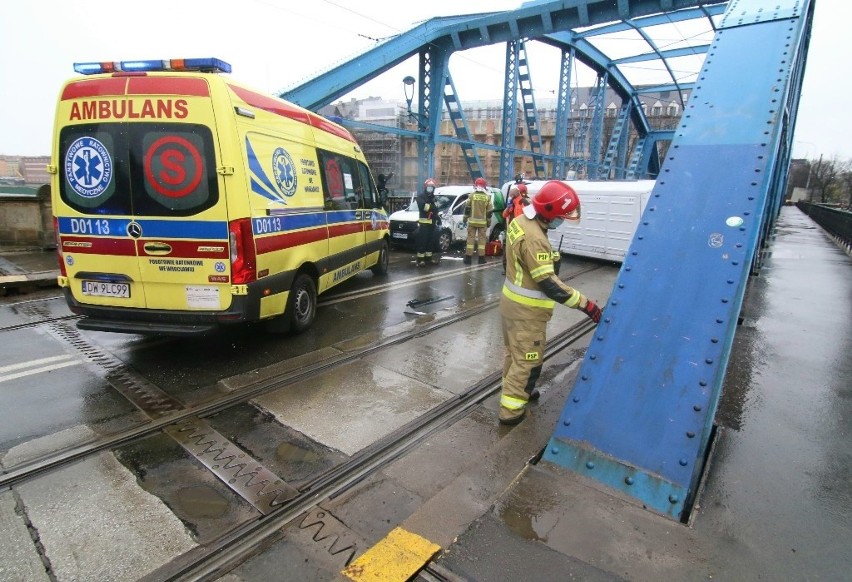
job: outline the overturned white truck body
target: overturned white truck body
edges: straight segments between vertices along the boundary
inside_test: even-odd
[[[548,236],[554,249],[558,250],[563,254],[577,255],[622,262],[627,252],[654,185],[655,180],[615,181],[566,180],[569,185],[578,193],[581,203],[581,218],[579,222],[566,221],[557,228],[548,231]],[[525,181],[530,197],[534,196],[546,181],[542,180]],[[503,191],[507,192],[512,183],[503,185]]]

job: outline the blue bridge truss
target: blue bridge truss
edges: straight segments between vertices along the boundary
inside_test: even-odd
[[[560,465],[633,497],[650,509],[683,521],[698,488],[713,433],[714,419],[749,276],[760,268],[760,248],[768,238],[782,203],[814,9],[814,0],[733,0],[726,2],[675,0],[535,0],[513,11],[432,19],[280,96],[316,111],[365,82],[416,55],[419,59],[418,132],[395,130],[420,138],[422,175],[430,175],[436,142],[452,141],[475,153],[476,148],[498,148],[501,153],[501,183],[510,177],[513,156],[530,156],[537,172],[563,178],[566,167],[582,164],[596,179],[655,177],[657,181],[561,417],[543,455],[544,462]],[[447,64],[452,53],[495,43],[507,44],[502,145],[471,142]],[[532,132],[538,125],[534,106],[525,106],[531,87],[524,46],[535,40],[562,49],[554,152],[545,155]],[[587,129],[591,155],[587,160],[571,159],[565,135],[570,118],[570,73],[578,60],[597,73],[598,105]],[[702,18],[711,24],[714,37],[711,43],[670,50],[656,45],[646,31],[655,26]],[[675,130],[653,131],[639,103],[641,93],[666,91],[691,93]],[[610,58],[593,42],[596,37],[623,31],[638,32],[651,49],[640,54]],[[653,60],[663,65],[672,82],[651,87],[635,87],[619,67]],[[603,136],[603,95],[607,87],[622,99],[610,136]],[[693,81],[685,82],[677,77],[675,59],[702,53],[705,59]],[[530,151],[518,151],[513,140],[519,110],[531,133]],[[439,136],[442,105],[450,106],[456,137]],[[472,152],[466,155],[472,175],[480,170],[478,158]],[[626,148],[629,127],[638,135],[631,152]],[[665,159],[658,158],[659,141],[670,141]]]

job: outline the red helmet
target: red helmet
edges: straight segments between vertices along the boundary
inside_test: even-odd
[[[482,177],[478,177],[474,182],[475,189],[482,192],[486,191],[487,187],[487,181]]]
[[[435,189],[436,185],[436,184],[434,180],[435,179],[429,178],[424,182],[424,192],[429,193],[433,193]]]
[[[580,216],[580,201],[575,191],[562,181],[552,180],[544,184],[538,192],[532,199],[532,205],[539,217],[548,222],[558,218],[577,220]]]

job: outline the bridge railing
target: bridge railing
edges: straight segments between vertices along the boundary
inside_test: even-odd
[[[816,204],[805,201],[799,201],[795,204],[800,210],[809,216],[818,224],[836,239],[841,246],[845,249],[848,254],[852,254],[852,212],[835,208],[820,204]]]

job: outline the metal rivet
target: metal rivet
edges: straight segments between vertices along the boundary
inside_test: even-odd
[[[581,376],[581,378],[583,381],[587,381],[588,380],[588,376],[584,374],[584,375]]]
[[[732,261],[732,265],[736,266],[740,264],[739,263],[738,261]]]
[[[688,465],[688,461],[685,459],[681,459],[680,458],[679,463],[682,466],[686,466]]]
[[[594,469],[595,465],[595,463],[591,461],[589,461],[586,463],[586,467],[589,469]]]
[[[604,322],[606,323],[610,323],[611,321],[611,319],[607,317],[608,318],[604,318]]]
[[[707,382],[703,380],[700,380],[699,383],[700,386],[705,387],[707,386]]]
[[[705,361],[707,364],[711,364],[713,363],[713,359],[712,358],[709,358],[705,359]]]
[[[670,495],[669,498],[670,503],[675,504],[677,504],[679,501],[679,497],[676,495]]]
[[[556,447],[552,447],[550,451],[551,453],[555,455],[559,453],[559,449]]]
[[[695,433],[691,431],[687,431],[689,432],[686,432],[686,436],[691,439],[695,437]]]
[[[632,269],[632,268],[628,266],[629,267],[625,267],[626,272],[627,271],[631,271]]]
[[[590,360],[596,360],[597,357],[596,354],[592,354],[589,356]]]
[[[611,304],[611,305],[615,306],[619,303],[615,300],[614,300],[610,302]]]
[[[624,284],[622,283],[621,282],[618,286],[618,288],[622,289],[624,288]]]
[[[596,337],[597,341],[602,341],[604,340],[604,336],[603,335],[599,335],[597,336]]]
[[[694,411],[699,412],[702,410],[702,406],[700,405],[694,405],[693,407]]]
[[[569,419],[567,419],[563,421],[563,425],[566,426],[566,427],[571,425],[571,420]]]
[[[715,343],[714,344],[719,342],[719,339],[717,338],[711,338],[711,343]]]
[[[716,322],[720,324],[724,322],[724,320],[720,318],[718,318],[717,317]]]
[[[629,476],[625,478],[624,481],[627,485],[632,485],[634,484],[634,480],[633,477]]]
[[[572,400],[575,404],[576,403],[580,402],[580,398],[576,396],[572,398]]]
[[[727,304],[729,300],[726,298],[722,298],[721,301],[722,303]]]

